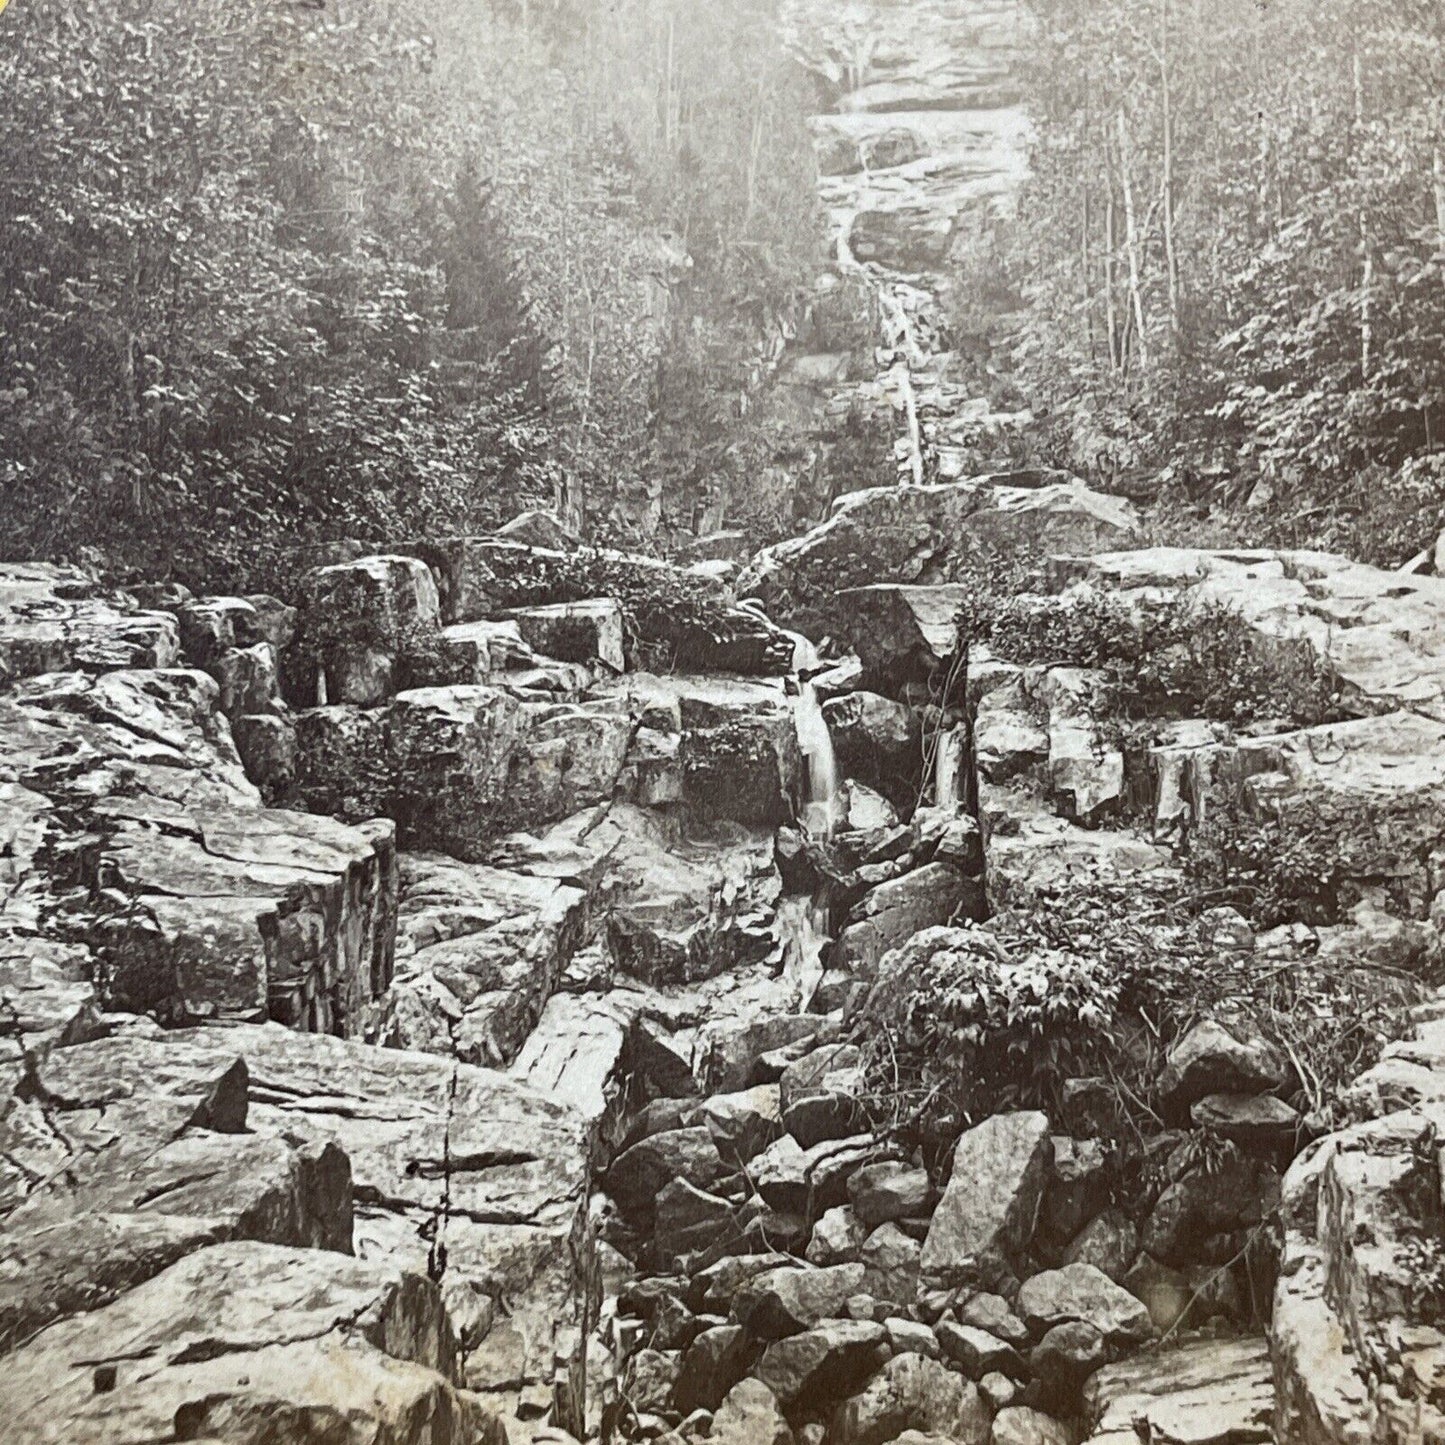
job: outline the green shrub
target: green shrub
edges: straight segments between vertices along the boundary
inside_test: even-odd
[[[750,610],[732,605],[712,582],[659,562],[609,551],[584,549],[556,555],[536,550],[518,554],[488,584],[501,607],[546,605],[603,597],[614,598],[622,608],[626,650],[631,665],[656,670],[697,668],[755,673],[783,673],[790,669],[794,644],[790,638]]]
[[[1261,929],[1294,923],[1325,927],[1342,921],[1370,884],[1392,888],[1401,874],[1401,820],[1378,807],[1362,804],[1339,810],[1304,800],[1278,814],[1254,816],[1238,801],[1208,810],[1186,839],[1183,861],[1195,895],[1237,909]],[[1409,915],[1408,898],[1394,899],[1402,914]]]

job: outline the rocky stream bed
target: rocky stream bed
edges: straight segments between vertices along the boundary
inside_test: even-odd
[[[615,1439],[742,1445],[1364,1444],[1445,1439],[1444,1007],[1431,997],[1445,906],[1445,579],[1385,573],[1332,555],[1145,549],[1131,504],[1056,473],[974,473],[1026,415],[999,415],[968,392],[946,325],[947,255],[959,216],[1008,198],[1027,143],[1014,77],[1018,8],[979,0],[931,0],[914,8],[786,6],[796,50],[818,77],[820,170],[837,258],[819,293],[861,280],[876,289],[884,330],[876,374],[848,381],[847,359],[793,349],[778,378],[832,426],[861,407],[896,436],[900,483],[843,496],[823,524],[738,566],[575,553],[552,519],[526,514],[494,536],[423,540],[313,568],[296,597],[195,597],[171,585],[114,591],[69,566],[0,565],[0,1442],[414,1445]],[[1007,920],[1095,892],[1129,900],[1161,955],[1185,936],[1151,921],[1152,889],[1180,877],[1182,840],[1207,817],[1283,820],[1300,808],[1342,819],[1331,918],[1260,929],[1226,906],[1189,924],[1198,973],[1256,981],[1349,967],[1412,985],[1402,1037],[1336,1098],[1238,1002],[1199,1010],[1141,1046],[1151,1104],[1120,1131],[1118,1079],[1086,1072],[1030,1101],[999,1071],[966,1081],[1001,1106],[946,1114],[883,1078],[898,1016],[924,976],[986,953],[999,989],[1018,989],[1039,967]],[[1035,566],[1050,616],[1097,605],[1227,608],[1261,649],[1308,655],[1331,687],[1332,720],[1311,726],[1172,715],[1144,748],[1126,745],[1092,670],[960,648],[955,620],[977,592],[979,559]],[[1354,850],[1347,821],[1368,814],[1380,848]],[[689,598],[643,617],[638,598]]]
[[[114,594],[77,572],[37,564],[0,570],[0,985],[4,998],[0,1288],[6,1440],[444,1441],[605,1437],[880,1445],[931,1436],[981,1445],[1123,1436],[1194,1441],[1432,1439],[1443,1340],[1420,1305],[1418,1246],[1438,1236],[1442,1035],[1434,1007],[1352,1090],[1353,1127],[1322,1136],[1292,1062],[1240,1016],[1201,1017],[1170,1042],[1157,1090],[1168,1118],[1139,1147],[1163,1167],[1132,1193],[1080,1079],[1060,1117],[1029,1107],[964,1121],[941,1152],[880,1121],[868,1098],[877,1006],[920,962],[969,943],[1012,898],[1167,873],[1179,823],[1236,778],[1260,809],[1293,797],[1368,797],[1399,829],[1395,875],[1360,878],[1351,916],[1337,926],[1254,934],[1237,913],[1211,918],[1219,955],[1268,967],[1343,953],[1422,970],[1438,952],[1438,839],[1445,752],[1445,581],[1389,575],[1326,556],[1129,551],[1128,507],[1072,484],[985,479],[855,494],[824,527],[760,560],[737,585],[787,615],[813,618],[821,651],[709,580],[730,632],[671,639],[710,671],[643,671],[615,600],[518,605],[517,583],[563,555],[510,534],[318,568],[297,610],[270,599]],[[1140,763],[1099,733],[1077,670],[954,656],[955,569],[974,540],[1031,548],[1060,545],[1058,605],[1097,589],[1225,597],[1261,636],[1305,638],[1334,671],[1355,718],[1314,730],[1248,736],[1184,722]],[[1201,1164],[1200,1134],[1235,1143],[1224,1165]]]

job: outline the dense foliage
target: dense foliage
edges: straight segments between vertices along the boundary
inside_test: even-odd
[[[1186,873],[1201,896],[1238,909],[1260,927],[1298,923],[1313,925],[1341,923],[1370,886],[1386,892],[1403,917],[1410,914],[1410,899],[1403,894],[1402,881],[1409,877],[1410,862],[1401,856],[1406,832],[1388,810],[1360,804],[1343,811],[1301,801],[1296,806],[1259,815],[1239,806],[1216,807],[1192,831],[1185,854]]]
[[[540,551],[521,553],[496,568],[487,589],[500,606],[536,606],[606,597],[617,601],[622,614],[625,650],[631,666],[661,671],[690,668],[785,673],[791,669],[795,641],[752,610],[734,605],[713,582],[651,559],[584,547],[562,555]]]
[[[1040,0],[1024,90],[1033,98],[1039,140],[1017,218],[971,247],[969,296],[988,284],[1022,310],[1011,353],[1015,379],[1046,423],[1041,443],[1049,458],[1108,484],[1150,492],[1162,476],[1163,513],[1173,527],[1191,510],[1226,507],[1234,539],[1307,540],[1383,561],[1403,562],[1445,522],[1445,22],[1445,10],[1425,0]]]
[[[0,24],[0,556],[100,551],[106,560],[204,585],[280,584],[316,538],[354,536],[370,543],[437,530],[486,526],[533,502],[557,503],[596,535],[655,535],[665,512],[689,524],[731,475],[728,448],[767,446],[744,413],[797,309],[814,246],[811,154],[791,71],[769,29],[767,0],[728,0],[709,8],[646,0],[601,7],[458,0],[199,5],[180,0],[138,0],[119,9],[91,0],[15,0]]]
[[[959,1125],[1007,1108],[1044,1108],[1056,1119],[1075,1121],[1083,1098],[1090,1129],[1101,1128],[1126,1143],[1159,1126],[1161,1105],[1155,1092],[1169,1043],[1198,1018],[1239,1016],[1292,1060],[1300,1076],[1306,1109],[1327,1109],[1400,1029],[1404,1011],[1427,993],[1427,980],[1353,955],[1326,960],[1314,954],[1308,939],[1256,940],[1242,918],[1190,881],[1161,877],[1127,885],[1093,881],[1018,901],[984,925],[925,930],[885,957],[857,1028],[870,1056],[871,1101],[881,1121],[918,1131],[924,1144],[955,1139]]]
[[[990,583],[972,588],[958,626],[963,645],[985,644],[992,655],[1009,662],[1079,667],[1103,673],[1097,711],[1120,720],[1202,718],[1235,724],[1271,721],[1307,728],[1339,717],[1339,683],[1308,643],[1265,637],[1235,610],[1217,601],[1193,599],[1185,595],[1131,597],[1082,587],[1057,596],[1008,591],[993,572]]]

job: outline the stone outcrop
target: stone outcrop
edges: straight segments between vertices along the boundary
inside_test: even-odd
[[[108,597],[94,579],[77,569],[41,563],[5,564],[0,586],[0,682],[44,674],[76,671],[100,673],[129,668],[170,668],[180,660],[180,627],[174,614],[144,609],[124,594]]]
[[[111,1006],[159,1012],[173,1021],[276,1018],[311,1028],[354,1030],[364,1009],[390,982],[396,883],[394,833],[385,822],[348,829],[325,818],[262,808],[234,750],[213,679],[198,672],[117,670],[100,675],[48,674],[24,680],[0,698],[0,758],[15,880],[0,916],[28,936],[49,934],[91,951],[103,970],[103,998]]]
[[[1055,560],[1051,571],[1058,585],[1102,585],[1122,595],[1162,590],[1194,601],[1222,603],[1243,616],[1263,636],[1280,642],[1303,641],[1315,651],[1344,684],[1344,703],[1364,713],[1403,709],[1438,720],[1445,719],[1445,579],[1388,572],[1332,554],[1300,551],[1212,551],[1183,548],[1156,548]]]
[[[1389,1048],[1384,1058],[1355,1085],[1352,1096],[1364,1120],[1321,1141],[1298,1158],[1284,1181],[1284,1248],[1271,1332],[1278,1403],[1274,1423],[1278,1438],[1318,1445],[1367,1439],[1391,1442],[1434,1438],[1445,1430],[1437,1389],[1445,1367],[1445,1338],[1439,1318],[1440,1240],[1445,1223],[1435,1138],[1444,1122],[1438,1080],[1445,1077],[1445,1032],[1433,1004],[1422,1011],[1411,1038]]]
[[[1086,1414],[1091,1427],[1087,1440],[1112,1445],[1131,1445],[1144,1430],[1148,1439],[1178,1443],[1261,1445],[1271,1440],[1274,1397],[1269,1350],[1264,1340],[1253,1339],[1198,1341],[1107,1367],[1092,1378],[1086,1392]]]
[[[397,969],[390,988],[367,1032],[385,1046],[446,1054],[470,1063],[498,1066],[512,1061],[532,1032],[584,936],[590,892],[558,880],[462,863],[443,855],[407,854],[402,856],[397,926]]]
[[[54,1052],[33,1071],[31,1088],[2,1121],[14,1202],[6,1234],[20,1241],[3,1316],[13,1339],[64,1308],[100,1304],[203,1246],[233,1238],[350,1251],[439,1278],[470,1383],[478,1390],[551,1389],[556,1331],[589,1309],[590,1252],[586,1222],[589,1140],[582,1117],[503,1076],[423,1055],[399,1053],[273,1026],[159,1033],[137,1028]]]
[[[962,1135],[955,1150],[951,1177],[927,1233],[921,1263],[925,1276],[946,1287],[968,1282],[987,1290],[1011,1278],[1032,1237],[1052,1154],[1048,1117],[1039,1112],[996,1116]]]
[[[770,614],[813,634],[823,634],[847,625],[849,589],[893,582],[917,586],[952,582],[988,556],[1035,555],[1039,550],[1084,553],[1111,551],[1130,536],[1137,524],[1128,502],[1092,492],[1075,480],[1060,480],[1041,487],[1013,485],[1007,475],[927,486],[879,487],[840,498],[828,520],[802,536],[761,553],[738,581],[739,594],[758,598]]]
[[[196,1252],[107,1306],[62,1322],[6,1357],[8,1410],[0,1424],[0,1439],[16,1442],[96,1442],[146,1438],[285,1439],[298,1442],[438,1439],[501,1441],[503,1427],[486,1405],[461,1387],[456,1343],[438,1290],[426,1278],[389,1265],[261,1244],[222,1244]]]

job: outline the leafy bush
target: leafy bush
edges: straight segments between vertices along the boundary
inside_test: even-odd
[[[966,1122],[1009,1108],[1043,1108],[1057,1121],[1069,1118],[1064,1087],[1073,1079],[1103,1080],[1121,1144],[1157,1128],[1156,1083],[1169,1042],[1200,1016],[1242,1016],[1294,1061],[1304,1086],[1306,1109],[1328,1109],[1347,1082],[1374,1061],[1383,1042],[1399,1035],[1404,1010],[1425,995],[1425,982],[1363,960],[1321,960],[1308,943],[1236,948],[1217,940],[1213,898],[1184,883],[1158,879],[1126,887],[1098,882],[1020,901],[985,925],[925,930],[887,956],[855,1030],[870,1056],[871,1099],[878,1123],[914,1133],[925,1146],[946,1144]]]
[[[932,1099],[926,1114],[947,1133],[958,1121],[1010,1108],[1041,1107],[1062,1118],[1062,1089],[1067,1080],[1116,1072],[1141,1024],[1129,1008],[1139,980],[1161,967],[1184,968],[1201,964],[1208,952],[1165,891],[1127,897],[1101,887],[1072,891],[1065,898],[1026,899],[983,925],[924,930],[885,958],[858,1031],[873,1052],[875,1084],[885,1104]],[[1147,1093],[1150,1058],[1128,1064],[1132,1091]]]
[[[1259,817],[1236,805],[1211,808],[1188,836],[1184,860],[1191,884],[1198,896],[1238,909],[1258,927],[1268,928],[1290,923],[1318,926],[1340,923],[1371,882],[1389,888],[1401,874],[1401,821],[1376,806],[1358,805],[1342,811],[1306,801],[1274,814]],[[1402,912],[1408,913],[1408,899],[1397,899]]]
[[[582,549],[570,553],[518,552],[488,585],[501,606],[534,606],[604,597],[617,599],[623,613],[627,655],[634,664],[658,670],[695,667],[750,672],[783,673],[790,669],[794,642],[753,611],[732,605],[714,583],[658,561],[604,550]]]
[[[1109,678],[1103,701],[1108,712],[1121,718],[1198,717],[1239,724],[1279,719],[1297,727],[1316,725],[1339,717],[1339,689],[1331,672],[1306,642],[1264,638],[1236,611],[1216,601],[1196,601],[1180,596],[1138,599],[1082,588],[1061,597],[1008,592],[977,587],[958,623],[963,642],[984,642],[995,655],[1010,662],[1060,665],[1104,671]]]

